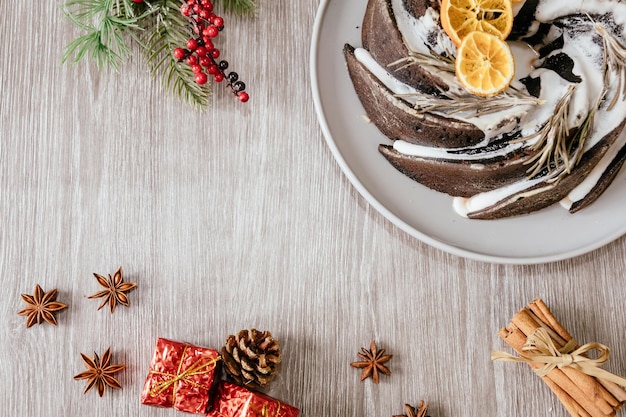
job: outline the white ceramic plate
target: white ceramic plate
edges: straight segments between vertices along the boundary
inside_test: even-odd
[[[463,219],[452,210],[452,200],[449,196],[435,192],[409,179],[394,169],[377,150],[378,143],[390,143],[374,126],[365,122],[364,111],[350,81],[342,51],[345,42],[360,47],[360,28],[368,0],[322,0],[317,15],[311,44],[311,75],[313,95],[320,124],[333,155],[351,182],[367,201],[392,222],[411,235],[433,246],[463,257],[498,263],[527,264],[556,261],[583,254],[607,244],[626,233],[626,171],[622,171],[608,190],[591,206],[574,215],[557,205],[533,214],[509,219],[486,221]]]

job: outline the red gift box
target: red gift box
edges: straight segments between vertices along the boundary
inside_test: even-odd
[[[297,417],[299,413],[299,409],[262,394],[248,390],[248,389],[228,382],[220,381],[212,409],[207,415],[207,417]]]
[[[172,407],[178,410],[190,413],[205,414],[210,403],[210,395],[212,386],[215,380],[215,372],[221,358],[218,351],[175,341],[159,338],[157,342],[149,373],[144,386],[141,398],[142,404],[163,407]]]

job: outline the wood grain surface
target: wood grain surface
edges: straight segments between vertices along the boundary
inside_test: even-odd
[[[513,266],[482,263],[452,256],[409,237],[370,207],[348,182],[326,146],[315,115],[309,80],[309,45],[318,0],[260,1],[256,20],[226,16],[228,26],[219,39],[224,55],[247,83],[252,99],[244,106],[216,86],[210,111],[194,112],[160,87],[137,54],[119,72],[97,71],[93,64],[59,65],[65,44],[79,34],[64,18],[58,2],[0,1],[2,58],[0,62],[0,371],[0,415],[43,417],[54,416],[176,416],[179,412],[140,405],[139,398],[157,336],[219,348],[228,335],[249,327],[270,330],[283,345],[284,363],[268,394],[300,408],[303,416],[389,417],[402,412],[404,403],[430,402],[432,417],[483,416],[567,416],[565,410],[526,365],[490,362],[491,349],[507,349],[495,334],[521,306],[540,296],[580,342],[598,341],[613,347],[609,370],[626,375],[625,238],[579,258],[545,265]],[[82,395],[84,384],[71,378],[84,369],[79,353],[101,353],[110,345],[115,361],[128,364],[120,377],[124,390],[111,390],[101,399],[93,392]],[[59,325],[25,328],[20,293],[31,293],[38,282],[46,289],[59,288],[59,299],[70,306],[58,315]],[[119,307],[113,315],[86,297],[100,289],[91,273],[112,274],[120,265],[139,288],[130,294],[131,307]],[[395,357],[388,363],[393,373],[378,385],[359,381],[359,372],[348,365],[372,338]]]

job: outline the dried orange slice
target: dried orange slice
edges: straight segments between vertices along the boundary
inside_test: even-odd
[[[502,40],[505,40],[511,31],[513,23],[513,14],[511,0],[442,0],[440,20],[443,28],[454,43],[459,46],[466,35],[473,31],[480,31],[490,33],[496,36]]]
[[[466,35],[458,49],[455,67],[456,75],[460,82],[470,93],[484,97],[493,96],[503,91],[510,85],[515,73],[515,65],[513,55],[507,43],[495,36],[485,32],[475,31]]]

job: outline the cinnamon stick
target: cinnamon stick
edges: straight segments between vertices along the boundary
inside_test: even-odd
[[[626,402],[626,391],[615,383],[590,376],[573,367],[565,366],[561,369],[555,368],[542,378],[573,417],[611,417],[615,415],[617,410]],[[569,333],[558,321],[544,302],[540,299],[536,299],[516,314],[507,328],[502,329],[498,334],[506,342],[521,355],[525,354],[522,349],[527,341],[528,337],[539,328],[545,329],[557,348],[561,349],[573,339]],[[530,362],[531,368],[538,369],[544,365]]]
[[[593,416],[615,415],[615,409],[608,403],[600,392],[605,389],[598,383],[596,379],[570,367],[565,367],[560,370],[555,369],[549,373],[550,378],[556,383],[564,389],[574,398]],[[527,309],[523,309],[514,316],[512,321],[524,334],[527,337],[540,327],[546,327],[547,323],[539,323],[535,320]]]
[[[570,413],[574,417],[591,417],[570,395],[548,376],[542,376],[541,378],[552,391]],[[500,330],[498,335],[514,349],[519,354],[523,353],[522,348],[526,342],[527,336],[520,330],[511,325],[508,327]],[[529,364],[532,368],[537,369],[540,365]]]
[[[544,302],[540,299],[536,299],[527,306],[527,310],[530,310],[531,315],[535,314],[535,317],[540,319],[539,324],[550,332],[553,328],[555,329],[551,336],[556,345],[561,348],[573,338],[558,321]],[[603,388],[599,392],[605,399],[615,410],[619,410],[626,401],[626,390],[613,382],[604,380],[600,378],[592,378]],[[553,336],[553,334],[559,334],[558,338]],[[575,345],[576,349],[581,346]],[[546,323],[552,323],[549,325]]]
[[[570,341],[573,337],[567,331],[560,323],[555,317],[542,299],[538,298],[529,304],[528,308],[536,314],[538,312],[543,316],[541,319],[544,323],[556,332],[566,341]]]
[[[550,323],[550,327],[554,328],[556,333],[567,343],[573,338],[562,325],[558,321],[544,302],[544,301],[539,298],[529,304],[528,309],[538,317],[544,323]],[[614,406],[618,411],[626,401],[626,390],[613,382],[598,378],[597,380],[614,399],[618,404]],[[561,348],[565,345],[559,343]],[[557,340],[554,336],[555,343]]]

